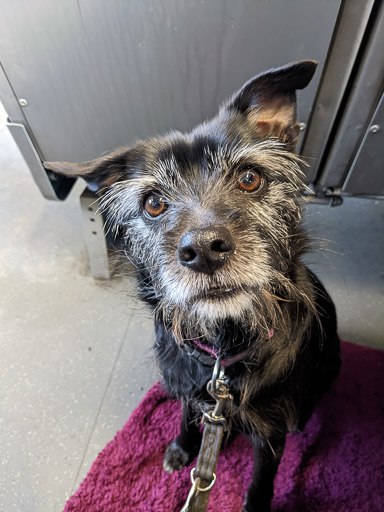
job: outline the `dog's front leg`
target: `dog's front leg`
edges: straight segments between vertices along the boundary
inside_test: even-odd
[[[179,470],[190,463],[198,453],[199,451],[202,436],[198,426],[194,420],[194,416],[190,406],[183,402],[183,414],[181,424],[180,433],[176,439],[167,447],[163,461],[163,468],[168,472],[172,472],[175,470]]]
[[[252,482],[248,490],[243,512],[269,512],[271,503],[273,496],[273,488],[274,480],[283,452],[285,444],[285,436],[280,437],[269,441],[269,443],[264,442],[257,436],[252,436],[252,441],[254,456],[254,465]]]

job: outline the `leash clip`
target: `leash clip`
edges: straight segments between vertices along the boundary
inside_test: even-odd
[[[227,421],[222,414],[225,407],[230,400],[233,400],[233,396],[229,392],[229,385],[228,380],[225,375],[224,367],[220,363],[220,358],[218,358],[213,371],[212,378],[207,384],[207,391],[216,402],[215,406],[211,409],[203,413],[202,422],[203,426],[206,422],[213,424],[221,424],[226,432],[227,429]]]
[[[233,396],[229,392],[229,383],[227,378],[225,375],[225,370],[223,366],[221,366],[221,358],[218,358],[213,371],[212,378],[207,384],[207,391],[210,395],[213,398],[217,401],[224,400],[232,400]]]
[[[217,357],[212,374],[212,378],[210,382],[207,384],[211,383],[212,384],[212,388],[215,392],[216,390],[216,383],[218,379],[221,380],[224,376],[225,371],[224,368],[221,364],[221,357]]]

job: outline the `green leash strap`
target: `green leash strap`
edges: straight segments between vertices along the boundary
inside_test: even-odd
[[[229,387],[228,382],[224,375],[224,368],[220,366],[220,359],[218,359],[213,372],[212,380],[208,382],[207,389],[209,393],[216,401],[214,409],[204,413],[203,420],[204,426],[203,437],[196,465],[191,472],[191,479],[192,485],[187,499],[183,507],[180,512],[206,512],[209,499],[210,491],[216,480],[215,470],[224,434],[227,427],[226,421],[222,414],[223,410],[232,398],[229,392]]]

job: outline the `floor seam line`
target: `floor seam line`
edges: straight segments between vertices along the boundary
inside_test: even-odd
[[[75,491],[76,483],[83,465],[93,433],[101,412],[102,407],[104,403],[106,395],[110,387],[116,366],[119,358],[130,326],[132,321],[132,316],[130,316],[129,320],[121,340],[109,377],[97,411],[95,419],[84,450],[74,481],[73,485],[71,489],[70,496],[72,496]]]

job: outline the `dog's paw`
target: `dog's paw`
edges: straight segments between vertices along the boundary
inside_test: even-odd
[[[178,444],[175,439],[167,448],[164,457],[163,462],[163,466],[164,470],[170,473],[176,470],[179,470],[188,464],[190,459],[190,454],[183,449]]]

